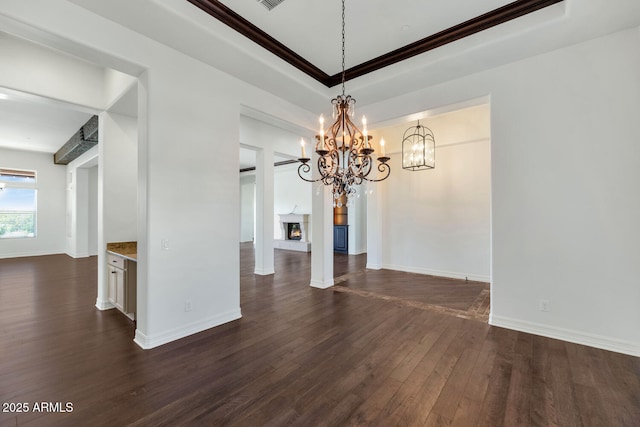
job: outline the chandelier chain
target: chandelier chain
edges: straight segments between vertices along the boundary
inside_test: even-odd
[[[342,0],[342,92],[343,98],[345,95],[345,0]]]
[[[311,158],[306,155],[304,140],[301,140],[302,156],[298,159],[301,163],[298,168],[298,176],[306,182],[318,182],[331,187],[334,201],[334,207],[340,207],[346,202],[348,206],[356,192],[356,187],[366,182],[378,182],[386,179],[390,174],[389,158],[384,153],[384,142],[380,140],[380,154],[376,157],[372,156],[375,150],[370,144],[372,137],[367,133],[366,120],[363,116],[363,132],[351,120],[354,114],[355,99],[346,94],[346,40],[346,0],[342,0],[342,93],[331,100],[334,123],[325,129],[324,116],[320,115],[320,129],[319,134],[315,136],[316,142],[314,151],[318,155],[317,162],[318,177],[306,177],[313,170],[309,162]]]

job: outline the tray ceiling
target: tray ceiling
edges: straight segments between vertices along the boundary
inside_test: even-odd
[[[513,2],[502,0],[459,0],[455,2],[406,0],[390,2],[385,0],[348,0],[346,6],[347,80],[360,76],[455,41],[562,1],[558,0],[520,0]],[[329,87],[339,84],[341,80],[341,1],[288,0],[269,10],[255,0],[186,0],[322,83]]]

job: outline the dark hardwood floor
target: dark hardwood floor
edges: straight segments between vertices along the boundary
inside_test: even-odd
[[[0,403],[9,410],[8,404],[30,403],[31,412],[21,414],[0,412],[0,426],[180,426],[184,425],[249,426],[453,425],[458,426],[640,426],[640,359],[490,326],[475,316],[463,317],[478,304],[488,305],[486,284],[458,282],[451,287],[439,279],[397,272],[364,270],[365,257],[336,256],[336,287],[325,290],[309,288],[310,254],[276,251],[276,275],[254,277],[251,245],[241,245],[241,319],[145,352],[133,344],[134,324],[115,310],[100,312],[94,306],[96,295],[96,258],[75,260],[63,255],[0,260]],[[34,402],[73,403],[73,412],[57,413],[33,412]]]

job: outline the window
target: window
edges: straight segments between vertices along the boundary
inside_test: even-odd
[[[36,236],[36,208],[37,204],[36,171],[19,170],[0,168],[0,238],[28,238]]]

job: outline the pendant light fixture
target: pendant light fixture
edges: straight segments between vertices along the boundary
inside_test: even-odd
[[[433,169],[435,166],[435,141],[433,133],[429,128],[420,125],[419,120],[416,126],[411,127],[406,130],[403,136],[402,147],[402,168],[414,171],[426,169]]]
[[[365,181],[373,182],[382,181],[390,175],[390,167],[386,162],[390,159],[385,155],[384,146],[384,140],[380,140],[380,155],[376,158],[378,175],[369,177],[376,162],[372,157],[375,151],[371,144],[372,136],[368,135],[366,125],[366,117],[362,119],[362,131],[352,122],[356,100],[349,95],[345,95],[345,0],[342,0],[342,94],[331,100],[333,107],[333,124],[325,130],[324,123],[324,117],[320,115],[320,128],[319,133],[316,137],[315,151],[318,155],[317,167],[320,177],[316,179],[307,179],[301,174],[310,172],[311,168],[309,163],[310,159],[306,154],[305,143],[301,140],[302,150],[302,157],[298,159],[301,163],[298,169],[299,177],[308,182],[321,182],[325,185],[332,186],[334,206],[341,207],[345,195],[348,201],[356,194],[355,186],[361,184]]]

